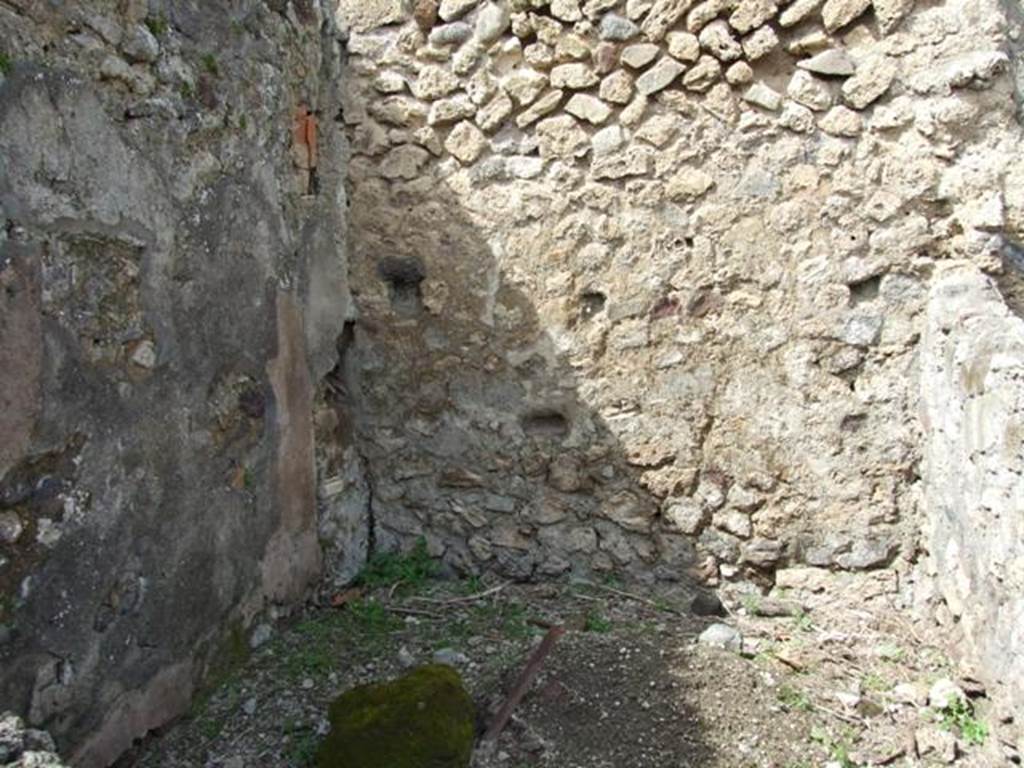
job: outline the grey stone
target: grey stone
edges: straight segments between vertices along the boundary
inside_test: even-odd
[[[673,59],[665,56],[656,64],[637,78],[635,86],[639,93],[645,95],[651,95],[666,88],[685,71],[685,67]]]
[[[508,28],[510,24],[510,13],[505,5],[493,2],[488,2],[478,12],[476,24],[476,37],[482,42],[487,43],[492,42],[501,36]]]
[[[258,649],[269,641],[273,634],[273,629],[271,625],[265,623],[261,623],[255,627],[250,636],[249,644],[252,649]]]
[[[143,25],[134,25],[125,36],[121,45],[121,50],[128,59],[133,62],[150,63],[156,61],[160,54],[160,44],[150,31]]]
[[[550,82],[552,87],[558,89],[564,88],[571,89],[585,89],[597,84],[600,78],[589,65],[579,63],[570,63],[555,66],[551,71]]]
[[[931,708],[935,710],[943,710],[952,706],[958,701],[966,701],[966,694],[958,685],[948,678],[942,678],[934,682],[928,691],[928,703]]]
[[[844,49],[829,49],[811,57],[797,62],[797,66],[807,71],[828,76],[846,76],[853,75],[856,70],[856,65]]]
[[[626,18],[614,13],[606,13],[602,19],[600,25],[600,35],[602,39],[611,41],[622,42],[629,40],[639,34],[639,27],[633,22]]]
[[[878,99],[887,92],[896,77],[897,71],[896,64],[887,57],[875,57],[861,63],[858,67],[856,74],[844,82],[842,90],[844,100],[851,107],[855,109],[863,109]]]
[[[741,547],[743,561],[755,566],[764,568],[774,566],[782,560],[784,548],[783,544],[777,540],[755,537]]]
[[[707,91],[722,75],[721,65],[716,59],[710,56],[704,55],[683,76],[683,84],[687,89],[700,92]]]
[[[621,57],[621,61],[628,66],[637,69],[643,68],[653,61],[659,54],[660,50],[659,46],[648,43],[638,43],[627,46],[622,52]]]
[[[716,20],[707,25],[701,32],[698,39],[702,48],[723,63],[727,63],[739,59],[743,52],[740,42],[733,36],[729,27],[724,21]]]
[[[469,663],[469,657],[462,653],[446,647],[438,650],[433,653],[432,658],[435,663],[444,664],[450,666],[463,666]]]
[[[473,33],[473,28],[467,23],[459,21],[434,27],[429,34],[429,42],[433,45],[443,46],[460,44],[471,37]]]
[[[778,9],[775,0],[737,0],[735,8],[729,18],[729,24],[741,34],[745,34],[759,27],[776,15]]]
[[[749,87],[743,94],[743,99],[747,102],[763,108],[770,111],[777,111],[781,108],[783,96],[769,86],[762,82],[756,82]]]
[[[710,626],[701,633],[698,639],[699,643],[704,646],[726,650],[736,653],[741,653],[743,646],[743,636],[738,630],[726,624],[717,623]]]
[[[931,761],[948,764],[955,762],[958,756],[956,737],[951,733],[933,726],[929,727],[918,728],[914,735],[917,754]]]
[[[0,512],[0,543],[7,545],[14,545],[19,539],[24,530],[24,525],[18,514],[12,511]]]
[[[447,22],[461,17],[480,4],[480,0],[441,0],[438,13],[441,19]]]
[[[822,18],[826,29],[829,33],[833,33],[850,23],[866,11],[871,5],[871,0],[826,0],[822,9]]]
[[[611,115],[611,108],[599,99],[588,94],[577,93],[573,95],[565,107],[566,111],[571,115],[595,125],[599,125],[605,122]]]

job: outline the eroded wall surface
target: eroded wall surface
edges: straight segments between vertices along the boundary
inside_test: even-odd
[[[627,570],[643,577],[772,580],[775,570],[795,565],[844,570],[905,567],[916,558],[921,494],[920,345],[929,282],[937,264],[955,257],[996,273],[1024,212],[1020,147],[1006,45],[1009,26],[997,3],[960,0],[932,3],[855,0],[629,0],[377,2],[342,2],[338,17],[351,28],[344,117],[352,143],[352,268],[359,314],[350,355],[361,422],[356,426],[372,479],[373,537],[384,545],[422,535],[453,567],[525,577]]]
[[[947,629],[963,638],[965,655],[985,681],[1019,713],[1024,703],[1024,565],[1021,547],[1024,542],[1024,320],[1008,309],[994,282],[971,265],[950,265],[937,276],[930,294],[922,357],[922,404],[925,439],[926,500],[928,513],[925,540],[930,556],[927,566],[945,606],[940,616]]]
[[[195,686],[245,655],[248,623],[263,609],[300,598],[319,573],[312,413],[317,382],[335,365],[335,344],[349,310],[344,248],[343,138],[335,121],[342,49],[332,19],[317,2],[72,1],[11,0],[0,5],[0,159],[0,700],[55,735],[76,766],[105,766],[137,738],[186,710]]]

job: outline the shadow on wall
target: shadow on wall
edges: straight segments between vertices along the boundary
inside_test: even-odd
[[[585,385],[526,290],[515,283],[501,263],[502,241],[486,239],[456,193],[443,182],[426,177],[409,183],[354,179],[349,216],[351,284],[359,315],[339,340],[339,363],[322,390],[326,403],[319,416],[321,472],[335,477],[322,485],[349,489],[333,502],[327,486],[328,531],[339,539],[325,540],[327,576],[343,584],[371,550],[409,549],[421,536],[450,573],[495,573],[510,579],[601,578],[615,573],[646,581],[677,582],[697,593],[694,544],[660,516],[660,500],[644,487],[608,424],[583,401],[580,390]],[[558,647],[549,663],[553,680],[529,700],[522,716],[573,765],[626,764],[641,754],[656,764],[707,765],[716,749],[705,741],[688,685],[674,681],[696,665],[688,644],[660,635],[638,657],[623,661],[617,644],[588,641],[578,648]],[[605,295],[584,285],[566,307],[576,325],[596,324],[607,310]],[[632,697],[659,700],[664,722],[655,735],[617,706]],[[354,444],[368,485],[361,485],[352,467]],[[356,518],[364,495],[369,505],[369,518]],[[581,702],[574,689],[595,693]]]
[[[661,518],[659,501],[639,482],[639,469],[629,465],[622,447],[602,417],[589,408],[580,395],[581,382],[568,353],[537,312],[535,301],[502,266],[503,242],[485,239],[455,193],[444,184],[427,176],[408,183],[375,178],[354,179],[350,217],[351,282],[360,317],[341,356],[346,385],[333,390],[339,410],[358,414],[353,431],[372,483],[369,547],[389,550],[425,536],[430,552],[459,573],[490,571],[519,580],[623,572],[637,578],[676,581],[688,578],[696,557],[693,544]],[[606,296],[581,284],[564,306],[571,326],[596,324],[606,309]]]

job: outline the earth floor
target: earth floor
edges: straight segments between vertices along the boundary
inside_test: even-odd
[[[958,680],[946,657],[900,618],[882,589],[866,600],[863,590],[843,590],[849,603],[812,607],[787,595],[765,598],[752,593],[725,599],[724,618],[693,613],[694,592],[681,586],[651,591],[618,583],[523,585],[461,581],[416,580],[344,591],[278,625],[247,661],[197,701],[190,716],[142,745],[124,763],[142,768],[309,766],[328,727],[325,713],[332,699],[352,686],[399,677],[408,668],[437,659],[456,665],[478,706],[481,732],[509,693],[532,650],[551,625],[566,628],[497,743],[477,748],[473,768],[789,768],[928,765],[993,766],[993,739],[984,722],[985,700],[972,701],[970,712],[955,717],[928,708],[928,690],[938,679],[951,678],[976,696],[978,687]],[[743,635],[740,651],[706,645],[697,639],[710,624],[725,622]],[[700,613],[719,607],[714,599]]]

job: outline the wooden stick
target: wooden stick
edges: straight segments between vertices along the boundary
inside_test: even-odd
[[[591,582],[584,582],[589,585],[618,596],[633,600],[655,608],[657,610],[679,615],[684,615],[679,611],[666,605],[662,605],[648,598],[611,587]]]
[[[544,660],[550,652],[559,638],[565,633],[565,628],[561,626],[555,626],[550,629],[533,653],[507,699],[484,734],[482,741],[487,742],[496,742],[509,721],[515,708],[522,700],[539,671]]]
[[[467,596],[447,599],[442,599],[423,597],[412,597],[410,600],[440,605],[451,605],[472,602],[492,595],[501,591],[513,582],[506,582],[497,586],[476,594]]]
[[[439,620],[445,617],[434,612],[396,606],[385,605],[385,610],[402,615],[421,616]]]
[[[812,703],[812,707],[817,711],[833,716],[846,722],[858,725],[865,725],[867,722],[863,719],[858,717],[846,715],[826,707]]]

